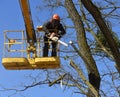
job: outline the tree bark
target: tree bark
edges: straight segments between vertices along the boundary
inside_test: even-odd
[[[65,0],[65,6],[75,26],[75,28],[77,32],[77,37],[78,43],[80,50],[80,51],[84,58],[83,59],[86,65],[88,71],[89,81],[94,87],[96,90],[99,90],[100,84],[100,76],[95,62],[91,54],[90,48],[89,47],[87,43],[87,41],[85,31],[83,23],[81,19],[81,17],[75,7],[72,1],[73,0]],[[84,60],[85,59],[87,60]]]
[[[111,51],[113,55],[114,59],[116,63],[116,66],[119,73],[120,71],[120,55],[119,50],[116,43],[113,38],[111,33],[110,32],[110,31],[105,22],[103,18],[102,17],[101,13],[97,7],[93,4],[91,0],[81,0],[81,1],[85,7],[90,13],[93,17],[98,25],[100,29],[107,41]]]
[[[88,84],[88,86],[94,95],[96,97],[98,97],[98,93],[88,80],[86,78],[82,72],[79,68],[73,61],[74,60],[70,60],[70,64],[78,73],[81,78],[85,83],[87,86]]]

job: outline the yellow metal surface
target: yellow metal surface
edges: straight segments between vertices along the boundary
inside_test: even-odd
[[[38,58],[35,58],[35,63],[38,67],[39,68],[47,68],[45,67],[50,68],[52,68],[50,69],[55,68],[60,68],[60,61],[59,57],[42,57]]]
[[[29,63],[27,59],[25,58],[3,58],[2,61],[3,66],[7,69],[15,70],[24,68],[24,69],[28,67],[29,65]]]
[[[53,69],[60,68],[60,61],[59,57],[39,57],[41,58],[29,59],[29,60],[26,58],[4,58],[2,59],[2,63],[5,68],[9,70],[18,70],[33,69]]]
[[[33,23],[30,9],[29,0],[19,0],[20,2],[20,4],[22,12],[23,15],[26,28],[26,32],[28,37],[27,36],[28,40],[36,41],[35,40],[35,36],[36,38],[35,33]]]

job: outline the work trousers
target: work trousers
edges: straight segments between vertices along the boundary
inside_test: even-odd
[[[49,40],[45,35],[44,39],[44,43],[43,52],[43,57],[47,57],[48,55],[49,50],[50,46],[49,41],[53,42],[51,43],[52,47],[51,57],[52,56],[57,56],[57,42],[55,42],[51,40]]]

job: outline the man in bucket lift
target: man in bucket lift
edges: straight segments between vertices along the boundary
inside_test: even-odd
[[[51,56],[57,56],[57,42],[66,32],[63,27],[61,23],[60,22],[60,16],[57,14],[55,14],[51,17],[53,18],[42,26],[37,26],[37,30],[39,31],[43,30],[45,32],[44,41],[43,53],[43,57],[47,57],[48,55],[49,44],[48,41],[51,40],[52,42],[52,51]]]

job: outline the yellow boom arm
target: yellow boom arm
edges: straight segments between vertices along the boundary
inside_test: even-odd
[[[36,41],[36,37],[34,28],[32,20],[30,8],[29,4],[29,0],[19,0],[22,12],[25,24],[27,37],[27,42],[29,43],[33,43],[33,45]]]

